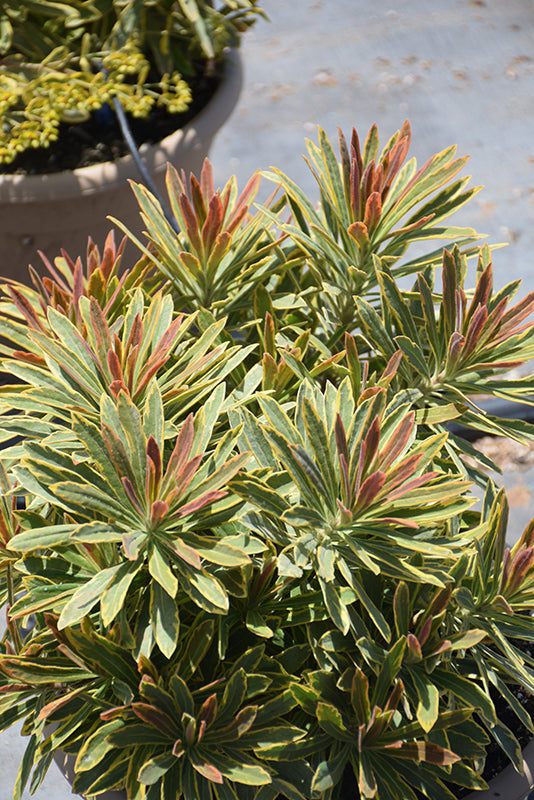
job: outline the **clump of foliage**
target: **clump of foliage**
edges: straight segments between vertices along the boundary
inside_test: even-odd
[[[117,98],[125,110],[135,117],[146,117],[156,105],[173,114],[185,111],[193,98],[188,81],[196,74],[213,74],[220,65],[225,47],[238,45],[240,34],[250,26],[261,12],[256,6],[257,0],[225,0],[216,3],[211,0],[153,0],[146,2],[135,0],[58,0],[54,2],[36,2],[32,0],[6,0],[0,7],[0,163],[10,164],[18,154],[30,148],[45,148],[58,138],[60,123],[74,124],[87,120],[91,114]]]
[[[379,800],[454,799],[454,788],[482,789],[487,744],[493,739],[521,771],[520,745],[498,714],[493,699],[500,694],[531,733],[534,724],[512,690],[515,684],[534,692],[534,659],[520,645],[534,640],[534,526],[530,525],[512,548],[506,545],[507,500],[488,474],[491,462],[448,428],[451,421],[523,442],[534,439],[533,425],[489,416],[476,403],[479,394],[532,402],[533,378],[508,379],[506,372],[534,356],[533,295],[512,304],[519,282],[493,290],[491,252],[473,230],[448,226],[444,219],[474,194],[457,174],[465,162],[448,149],[419,168],[407,155],[411,129],[406,123],[380,151],[374,126],[362,147],[354,131],[349,144],[340,134],[340,158],[322,130],[308,158],[319,185],[318,208],[279,170],[265,175],[282,188],[264,207],[252,207],[261,176],[255,175],[240,194],[234,179],[216,191],[208,161],[198,179],[168,170],[169,202],[182,231],[176,235],[150,191],[134,185],[148,236],[140,262],[128,272],[120,271],[121,248],[110,235],[102,252],[90,241],[85,265],[63,254],[42,278],[32,271],[33,286],[6,282],[0,307],[2,368],[13,380],[0,389],[3,448],[0,453],[0,603],[7,604],[7,630],[0,646],[0,730],[21,719],[29,742],[13,795],[39,786],[56,750],[76,757],[74,790],[86,796],[121,787],[130,800],[320,800],[347,796]],[[475,288],[465,288],[469,257],[477,261]],[[412,241],[431,245],[424,256],[405,256]],[[482,507],[474,509],[473,482],[484,488]],[[411,289],[397,279],[412,275]]]

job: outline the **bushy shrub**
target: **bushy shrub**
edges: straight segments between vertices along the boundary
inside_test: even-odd
[[[110,236],[102,253],[90,242],[85,265],[63,255],[42,279],[32,271],[33,287],[5,283],[0,310],[2,369],[14,379],[0,390],[1,433],[0,602],[8,602],[8,630],[0,647],[0,728],[22,719],[29,743],[15,792],[39,785],[57,748],[77,755],[74,790],[87,796],[120,786],[131,800],[202,800],[338,798],[344,776],[352,797],[402,800],[455,798],[450,786],[482,788],[486,746],[494,739],[520,770],[520,747],[514,734],[497,716],[493,699],[500,694],[529,731],[534,727],[512,687],[534,691],[534,660],[519,645],[534,640],[534,527],[530,525],[511,550],[506,545],[506,498],[487,474],[488,460],[448,427],[450,422],[523,441],[533,440],[532,424],[489,416],[476,403],[480,394],[531,402],[532,379],[506,375],[533,356],[532,294],[512,305],[519,281],[493,291],[491,252],[474,231],[447,225],[446,218],[473,195],[451,147],[419,168],[407,155],[411,132],[407,124],[380,150],[375,126],[360,149],[359,136],[340,137],[340,160],[323,131],[307,149],[321,198],[317,207],[279,170],[263,176],[281,187],[265,206],[254,207],[259,174],[239,193],[234,179],[216,192],[208,162],[198,180],[168,169],[169,202],[182,231],[178,236],[167,222],[156,199],[142,186],[134,186],[148,235],[140,262],[129,272],[120,273],[121,250]],[[465,289],[468,258],[477,258],[475,289]],[[427,241],[430,251],[412,258],[409,246]],[[473,483],[485,491],[480,509],[474,507]]]

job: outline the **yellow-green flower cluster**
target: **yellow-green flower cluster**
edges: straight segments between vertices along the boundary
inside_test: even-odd
[[[106,54],[90,54],[66,64],[64,59],[39,65],[22,63],[20,59],[0,65],[0,164],[10,164],[18,154],[30,148],[47,147],[58,138],[60,122],[77,123],[88,119],[93,112],[117,97],[126,111],[135,117],[147,117],[155,104],[164,106],[169,113],[174,114],[186,110],[191,101],[191,90],[179,73],[165,74],[158,83],[146,83],[150,67],[146,58],[131,41],[121,48]]]
[[[137,75],[141,73],[149,67],[148,62],[143,54],[136,49],[134,45],[131,44],[119,50],[108,53],[102,59],[102,65],[105,70],[116,75],[118,80],[122,80],[129,75]]]
[[[158,100],[158,105],[165,105],[167,111],[172,114],[184,112],[188,107],[191,101],[191,90],[187,83],[183,80],[178,72],[174,72],[171,76],[167,74],[163,76],[160,82],[160,87],[161,91]]]

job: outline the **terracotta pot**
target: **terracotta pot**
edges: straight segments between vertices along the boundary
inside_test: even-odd
[[[143,231],[137,205],[127,179],[141,180],[132,156],[126,156],[118,160],[66,172],[38,175],[0,175],[0,276],[26,281],[28,262],[40,270],[41,260],[35,251],[41,250],[52,260],[64,249],[74,258],[85,253],[88,235],[101,246],[112,225],[106,217],[113,214],[138,235]],[[242,83],[242,67],[237,51],[231,51],[228,57],[223,80],[215,95],[202,111],[185,126],[164,139],[158,145],[145,145],[140,148],[141,155],[159,190],[163,190],[167,161],[187,172],[199,172],[216,133],[231,113],[237,102]],[[135,256],[134,247],[130,245],[131,259]]]

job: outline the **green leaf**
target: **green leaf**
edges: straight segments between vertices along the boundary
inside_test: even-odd
[[[72,427],[76,435],[83,443],[93,458],[95,463],[99,465],[103,475],[105,475],[114,493],[115,497],[122,497],[124,490],[120,479],[105,443],[100,426],[95,425],[84,416],[73,411],[72,414]]]
[[[426,732],[430,731],[434,725],[439,715],[439,691],[433,683],[430,676],[423,671],[412,666],[410,672],[419,700],[416,711],[417,718],[423,729]]]
[[[265,638],[272,638],[274,631],[267,625],[263,616],[257,611],[252,609],[247,612],[245,624],[248,630],[249,630],[256,635]]]
[[[425,378],[430,379],[431,377],[431,371],[421,347],[406,336],[396,336],[395,341],[403,353],[408,363],[417,373]]]
[[[35,707],[35,698],[29,695],[34,693],[30,688],[28,691],[8,692],[10,693],[0,698],[0,733],[7,729],[17,722],[25,718]],[[0,659],[1,664],[3,659]]]
[[[112,496],[103,492],[95,485],[82,481],[78,482],[60,482],[50,487],[56,498],[63,501],[67,509],[77,512],[87,517],[89,516],[88,511],[92,510],[106,517],[115,517],[116,521],[121,521],[133,527],[138,527],[139,523],[138,517],[128,505],[120,502]]]
[[[195,770],[203,777],[207,780],[213,783],[219,784],[223,784],[223,777],[221,772],[212,764],[210,762],[209,756],[202,757],[200,748],[197,748],[189,753],[189,759]]]
[[[350,627],[350,617],[346,606],[333,583],[324,581],[319,577],[320,588],[322,592],[327,611],[334,624],[346,635]]]
[[[104,384],[97,372],[94,362],[83,345],[75,326],[62,314],[50,307],[49,312],[49,319],[51,327],[59,338],[54,341],[50,336],[37,331],[32,331],[31,337],[39,344],[40,348],[54,360],[70,379],[70,386],[98,399],[104,390]]]
[[[329,493],[323,477],[313,460],[301,445],[293,445],[284,437],[274,430],[269,430],[268,435],[276,450],[279,458],[284,468],[289,474],[296,484],[308,503],[317,510],[321,512],[324,501],[329,502],[332,507],[334,501]]]
[[[233,722],[234,718],[242,704],[246,696],[247,684],[247,679],[245,669],[240,667],[231,675],[225,688],[218,716],[219,722]]]
[[[149,572],[156,582],[174,599],[178,590],[178,580],[171,568],[165,552],[155,541],[154,543],[148,561]]]
[[[324,794],[330,790],[341,780],[345,766],[348,760],[349,750],[345,745],[337,754],[331,756],[330,761],[322,761],[318,766],[314,775],[312,783],[312,792]]]
[[[396,743],[388,746],[391,757],[412,760],[419,762],[421,761],[433,764],[447,766],[459,760],[458,756],[448,749],[436,744],[427,742],[402,742],[399,748]]]
[[[329,438],[323,421],[311,403],[306,399],[303,400],[303,418],[309,443],[315,456],[316,462],[323,475],[329,491],[330,498],[335,499],[338,493],[337,479],[332,460]]]
[[[234,478],[229,485],[231,489],[245,499],[257,506],[266,514],[272,514],[276,517],[280,516],[285,512],[288,507],[286,500],[266,483],[253,474],[249,474]]]
[[[371,599],[356,576],[352,574],[345,561],[340,559],[338,565],[340,571],[350,587],[352,588],[358,597],[362,606],[365,610],[386,642],[391,641],[391,630],[384,616]]]
[[[497,720],[493,704],[488,695],[480,689],[478,685],[472,681],[448,671],[439,668],[434,670],[433,675],[433,679],[436,685],[442,690],[451,692],[462,704],[479,710],[490,726],[497,725]]]
[[[61,613],[58,623],[58,627],[60,630],[74,625],[82,620],[100,600],[102,594],[114,579],[117,574],[123,565],[117,563],[117,565],[104,569],[77,590],[64,607]]]
[[[231,413],[230,416],[234,428],[237,427],[237,420],[243,424],[243,432],[246,442],[246,447],[243,449],[250,449],[253,453],[259,465],[264,465],[272,468],[276,468],[276,461],[264,430],[259,424],[255,416],[247,408],[238,408],[236,411],[236,421],[234,424]]]
[[[192,716],[194,713],[195,706],[193,697],[185,681],[181,676],[174,674],[170,681],[170,686],[173,695],[181,712],[184,712]]]
[[[178,606],[176,602],[157,582],[152,582],[150,589],[151,593],[150,608],[151,619],[155,640],[160,650],[166,658],[170,658],[175,651],[178,641],[180,625]]]
[[[379,349],[388,360],[393,356],[397,348],[391,337],[385,327],[377,311],[367,301],[355,296],[354,300],[366,334],[372,343],[379,348]]]
[[[75,643],[76,652],[88,662],[98,664],[100,669],[117,679],[131,690],[137,690],[139,682],[139,674],[131,652],[102,635],[93,632],[89,637],[81,631],[71,628],[68,633],[69,639]]]
[[[98,730],[88,737],[83,743],[76,758],[75,771],[80,772],[86,771],[93,768],[99,764],[102,759],[112,748],[112,744],[107,740],[107,736],[112,733],[121,729],[124,724],[122,720],[117,719],[108,722],[99,726]]]
[[[213,638],[215,629],[215,622],[211,620],[205,620],[196,626],[188,642],[187,647],[182,657],[182,675],[188,677],[194,673],[208,650]],[[182,707],[189,713],[193,713],[188,708],[189,701],[186,694],[183,686],[177,686],[174,691],[179,691],[180,702],[186,704]]]
[[[375,797],[379,791],[386,794],[387,800],[401,800],[397,792],[398,788],[402,790],[402,800],[405,796],[404,787],[397,778],[397,790],[391,790],[389,781],[384,779],[383,775],[379,771],[377,775],[373,767],[373,762],[369,753],[365,749],[361,754],[359,761],[358,778],[358,787],[362,797],[368,800]]]
[[[120,428],[114,430],[112,418],[107,422],[107,410],[111,408],[111,402],[105,402],[109,399],[104,397],[101,406],[101,418],[103,426],[110,423],[111,430],[115,431],[126,445],[130,464],[135,479],[134,486],[140,487],[144,486],[146,471],[146,438],[142,428],[139,410],[130,398],[124,392],[120,392],[118,398],[116,407]]]
[[[415,410],[415,419],[418,425],[426,424],[433,425],[452,420],[458,418],[463,413],[463,407],[458,404],[450,403]]]
[[[111,581],[103,591],[100,597],[102,621],[105,626],[109,626],[123,608],[128,590],[133,580],[142,568],[142,563],[135,563],[129,562],[120,565],[118,570],[114,574]]]
[[[59,660],[32,658],[25,656],[2,657],[2,667],[9,676],[17,681],[32,684],[51,684],[56,683],[65,684],[71,682],[93,679],[96,675],[92,671],[74,666],[65,666],[65,660]]]
[[[424,767],[424,765],[411,762],[398,760],[395,764],[395,774],[402,776],[409,783],[407,784],[413,788],[425,793],[426,797],[438,797],[442,800],[456,800],[457,795],[449,790],[441,780],[436,777],[435,773]],[[461,785],[466,785],[472,789],[486,789],[488,785],[471,770],[471,780],[466,783],[460,778]],[[450,781],[454,780],[454,771],[458,764],[453,764],[451,768]]]
[[[353,675],[351,687],[351,703],[355,716],[356,720],[359,725],[365,725],[369,722],[371,715],[371,709],[369,699],[369,681],[367,677],[361,669],[356,668]]]
[[[317,703],[316,713],[319,724],[324,731],[334,738],[347,742],[352,742],[352,735],[346,727],[344,723],[340,712],[334,706],[324,702]]]
[[[21,800],[22,795],[32,770],[39,742],[39,738],[36,734],[32,734],[29,738],[20,765],[15,783],[13,794],[13,800]]]
[[[418,331],[409,308],[404,299],[393,278],[385,272],[378,271],[378,277],[385,300],[388,304],[389,308],[397,319],[399,324],[399,329],[403,335],[395,339],[401,348],[402,346],[398,339],[408,342],[415,352],[419,352],[423,357],[422,364],[426,364],[421,348]]]
[[[318,512],[305,506],[299,505],[295,505],[290,509],[283,512],[282,519],[290,525],[296,528],[314,529],[325,526],[327,522],[325,515]],[[284,558],[284,553],[279,557],[279,561]],[[324,578],[326,573],[321,573]]]
[[[224,776],[230,780],[242,784],[254,786],[259,786],[271,783],[271,776],[268,770],[258,763],[246,763],[244,760],[239,762],[219,752],[214,752],[211,756],[211,760],[215,767],[217,767]]]
[[[205,57],[210,60],[215,58],[215,53],[211,36],[206,25],[205,21],[199,12],[197,4],[194,0],[178,0],[180,7],[187,18],[193,25]]]
[[[157,783],[170,768],[175,764],[176,760],[175,756],[171,753],[165,753],[154,757],[145,762],[140,769],[138,775],[139,782],[145,785],[151,785]]]
[[[83,542],[87,544],[99,544],[109,542],[116,543],[121,541],[124,531],[116,528],[112,522],[105,523],[98,521],[88,523],[79,525],[74,528],[69,538],[69,542],[76,541]]]
[[[219,539],[204,537],[198,537],[190,533],[187,538],[188,542],[201,557],[214,564],[230,568],[235,567],[243,567],[250,563],[250,559],[247,554],[238,548],[225,541]]]
[[[270,424],[272,429],[276,431],[290,443],[304,445],[302,437],[291,421],[281,404],[271,397],[263,394],[259,394],[258,399],[261,409]],[[271,430],[266,430],[268,436]]]
[[[164,412],[161,394],[157,381],[153,380],[150,384],[146,395],[142,413],[142,421],[146,436],[152,435],[156,442],[161,452],[163,452],[164,436]]]
[[[451,650],[467,649],[474,646],[482,641],[486,637],[487,633],[485,630],[477,629],[473,629],[457,635],[455,635],[450,637],[451,646]]]
[[[371,704],[384,708],[383,707],[387,697],[392,689],[398,674],[401,668],[406,647],[406,638],[401,636],[389,651],[380,668],[373,694]]]
[[[70,539],[72,532],[78,527],[73,524],[64,524],[60,525],[46,526],[36,529],[34,528],[15,535],[10,540],[8,544],[8,549],[12,551],[23,552],[30,552],[37,549],[45,549],[66,544]]]
[[[116,732],[106,734],[106,741],[109,747],[127,747],[131,748],[136,745],[159,745],[169,747],[169,734],[158,730],[152,726],[147,724],[130,724],[124,725],[123,721],[119,720],[120,725]]]
[[[177,563],[177,567],[181,580],[181,585],[184,590],[199,607],[211,613],[227,613],[229,606],[229,602],[228,597],[223,585],[215,576],[211,575],[205,570],[200,571],[191,569],[186,569],[187,565]]]
[[[396,634],[399,638],[408,634],[410,625],[410,621],[412,613],[410,599],[410,593],[406,582],[400,582],[397,586],[394,596],[393,605],[394,617]]]
[[[263,725],[269,723],[278,718],[283,716],[293,709],[297,703],[293,695],[292,689],[286,689],[282,693],[266,702],[260,706],[257,712],[255,721],[257,725]]]
[[[519,772],[523,767],[523,762],[520,743],[510,729],[499,721],[490,729],[490,733],[499,744]]]

